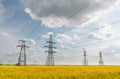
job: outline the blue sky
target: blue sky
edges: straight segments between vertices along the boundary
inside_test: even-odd
[[[45,42],[50,39],[49,38],[49,34],[53,34],[54,38],[53,40],[57,42],[56,46],[58,47],[56,55],[55,53],[56,64],[74,64],[81,65],[83,60],[83,50],[80,48],[86,48],[88,56],[89,62],[89,64],[93,64],[97,65],[99,60],[98,55],[101,50],[103,54],[103,58],[106,65],[120,65],[119,58],[120,60],[120,52],[119,54],[120,48],[120,43],[119,45],[120,39],[120,34],[119,36],[120,30],[119,24],[120,18],[120,5],[119,7],[120,2],[119,0],[113,1],[115,0],[90,0],[86,1],[82,0],[70,0],[72,1],[67,0],[65,1],[59,0],[57,1],[61,4],[56,4],[57,0],[51,0],[53,1],[45,0],[0,0],[0,54],[0,63],[9,63],[14,60],[15,64],[17,61],[18,57],[19,49],[16,49],[17,44],[19,39],[24,39],[28,42],[27,44],[31,47],[27,52],[27,59],[28,63],[45,64],[47,53],[43,52],[47,49],[43,48],[46,44]]]

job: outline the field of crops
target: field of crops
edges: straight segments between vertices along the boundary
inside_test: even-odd
[[[120,66],[0,66],[0,79],[120,79]]]

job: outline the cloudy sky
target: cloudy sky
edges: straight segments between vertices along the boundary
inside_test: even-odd
[[[27,50],[27,60],[30,65],[30,63],[39,64],[45,64],[47,53],[43,52],[48,49],[42,48],[46,45],[46,41],[49,40],[49,35],[52,34],[53,36],[53,40],[58,43],[54,46],[58,47],[57,52],[54,56],[55,56],[55,60],[56,64],[69,65],[81,65],[83,61],[83,50],[86,49],[87,53],[87,58],[90,65],[97,65],[99,61],[99,51],[101,51],[103,55],[103,59],[105,64],[108,65],[120,65],[120,32],[120,0],[0,0],[0,63],[4,63],[4,64],[13,62],[16,63],[18,58],[19,52],[20,49],[15,47],[19,44],[17,40],[26,40],[28,45],[31,47]]]

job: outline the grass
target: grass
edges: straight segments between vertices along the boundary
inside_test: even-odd
[[[0,79],[120,79],[120,66],[0,66]]]

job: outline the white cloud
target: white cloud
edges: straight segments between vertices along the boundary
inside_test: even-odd
[[[9,36],[6,32],[2,31],[0,31],[0,36],[6,36],[4,37]]]
[[[61,43],[65,43],[66,42],[70,43],[74,43],[71,37],[65,34],[57,34],[55,39],[57,39],[55,40]]]
[[[73,35],[72,37],[74,41],[79,41],[80,40],[80,36],[76,35]]]
[[[90,35],[89,33],[89,38],[95,39],[98,40],[104,40],[112,36],[110,35],[112,34],[107,33],[109,34],[105,34],[95,33],[91,33]]]
[[[44,38],[49,38],[51,34],[52,36],[53,34],[53,32],[49,32],[41,36]]]
[[[104,40],[111,37],[112,35],[112,33],[110,32],[112,28],[112,26],[108,24],[104,24],[106,25],[102,25],[96,32],[93,32],[89,34],[89,38],[95,39],[98,40]]]
[[[58,28],[63,26],[65,24],[63,23],[68,23],[68,21],[67,20],[63,18],[64,19],[56,17],[54,16],[55,17],[51,16],[53,17],[49,17],[41,18],[43,25],[44,23],[46,27],[47,26],[51,28]]]
[[[71,49],[69,46],[61,45],[60,48],[63,49]]]
[[[28,8],[27,7],[24,11],[31,16],[31,18],[35,19],[36,20],[40,20],[32,11],[32,10]]]
[[[56,6],[56,4],[55,4],[57,0],[51,0],[53,1],[47,0],[21,0],[22,2],[25,6],[25,12],[29,14],[33,19],[42,21],[42,23],[51,28],[57,28],[65,25],[68,26],[79,26],[84,23],[88,21],[89,20],[93,19],[95,17],[101,15],[101,14],[106,12],[112,9],[116,6],[119,5],[120,1],[118,0],[99,0],[101,1],[91,0],[64,0],[60,5]],[[54,6],[51,6],[52,5]]]
[[[99,28],[99,32],[101,32],[111,29],[113,27],[109,24],[105,24],[103,25]]]
[[[31,39],[25,38],[23,39],[27,41],[26,42],[30,43],[34,45],[36,43],[34,39]]]

